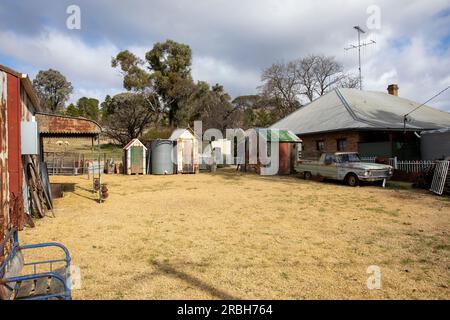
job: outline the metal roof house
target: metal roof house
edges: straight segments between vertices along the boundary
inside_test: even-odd
[[[358,151],[363,156],[398,157],[402,159],[415,159],[420,158],[420,144],[415,132],[437,129],[450,126],[450,113],[445,112],[425,105],[416,110],[405,119],[405,115],[417,108],[421,104],[397,96],[398,88],[395,84],[388,87],[389,93],[365,91],[354,89],[335,89],[307,105],[302,107],[285,118],[274,124],[271,128],[291,130],[303,140],[303,150],[305,157],[317,157],[321,152],[352,151]]]

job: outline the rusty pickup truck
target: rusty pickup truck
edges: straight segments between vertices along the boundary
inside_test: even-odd
[[[309,179],[313,176],[319,177],[325,179],[330,179],[342,181],[353,187],[359,185],[361,181],[374,182],[380,182],[384,186],[387,180],[391,178],[393,174],[393,168],[388,165],[362,162],[358,154],[359,153],[347,152],[340,152],[336,153],[323,153],[318,161],[300,160],[295,167],[295,170],[303,175],[305,179]]]

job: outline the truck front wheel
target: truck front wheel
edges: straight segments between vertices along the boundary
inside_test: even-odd
[[[355,187],[359,185],[359,181],[358,177],[354,174],[349,174],[346,179],[347,184],[352,187]]]

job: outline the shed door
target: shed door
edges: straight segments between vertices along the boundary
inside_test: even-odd
[[[130,148],[131,156],[131,173],[140,174],[138,173],[143,173],[143,148],[141,147],[134,147],[134,146]]]
[[[290,144],[288,143],[280,142],[279,145],[279,169],[278,174],[282,175],[286,175],[290,174],[291,165]]]
[[[193,141],[191,140],[183,140],[182,143],[182,158],[183,172],[188,173],[193,172]]]

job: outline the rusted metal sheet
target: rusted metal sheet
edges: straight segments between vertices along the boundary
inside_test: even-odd
[[[26,91],[22,85],[20,88],[20,94],[21,100],[20,98],[21,104],[21,117],[22,121],[28,121],[26,122],[32,121],[32,117],[36,109],[36,106],[34,106]]]
[[[281,175],[289,175],[291,172],[291,143],[285,142],[280,142],[279,145],[279,167],[278,174]]]
[[[9,185],[8,162],[8,128],[7,105],[7,77],[6,73],[0,71],[0,176],[1,180],[0,191],[0,242],[2,242],[8,229],[9,219]],[[3,252],[0,252],[0,263],[3,262]]]
[[[47,136],[56,135],[91,135],[95,136],[101,133],[101,128],[99,124],[92,120],[81,118],[47,114],[43,113],[36,113],[36,119],[38,123],[39,133]]]
[[[23,173],[21,149],[21,126],[22,114],[20,96],[20,79],[12,74],[7,74],[7,88],[8,92],[7,96],[8,120],[8,168],[9,174],[10,208],[10,217],[14,227],[19,230],[22,230],[24,221],[22,188],[23,184]],[[13,199],[15,203],[11,203]]]

